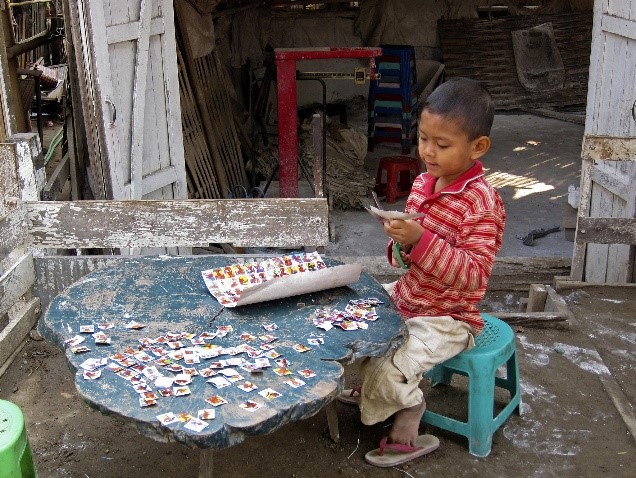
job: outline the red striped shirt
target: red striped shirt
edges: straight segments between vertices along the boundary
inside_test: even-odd
[[[404,276],[399,279],[392,293],[393,302],[404,317],[447,315],[467,323],[478,333],[483,329],[483,322],[477,307],[485,292],[496,254],[501,247],[505,216],[503,203],[498,193],[484,178],[482,162],[476,161],[474,166],[448,187],[436,193],[434,189],[436,178],[424,173],[416,178],[407,201],[405,210],[409,213],[420,212],[427,215],[419,220],[426,230],[419,241],[410,251],[411,267]],[[390,261],[392,244],[390,240],[387,253]]]

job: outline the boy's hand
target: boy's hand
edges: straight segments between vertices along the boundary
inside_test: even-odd
[[[421,237],[424,231],[423,226],[415,220],[399,220],[395,219],[384,222],[384,229],[387,235],[407,249],[409,249],[417,243]]]
[[[410,256],[409,254],[405,252],[400,248],[399,253],[401,259],[403,264],[407,268],[409,267],[411,263]],[[399,268],[403,267],[402,266],[398,261],[395,255],[396,250],[392,247],[392,256],[391,263],[392,267]]]

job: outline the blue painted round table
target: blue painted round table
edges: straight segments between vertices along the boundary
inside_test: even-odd
[[[293,297],[233,308],[222,307],[206,288],[200,272],[255,258],[238,258],[234,256],[144,256],[127,259],[119,264],[92,272],[65,290],[51,302],[40,324],[40,331],[45,338],[64,349],[79,393],[89,405],[104,413],[118,415],[134,423],[140,432],[156,440],[175,441],[204,450],[211,465],[211,450],[225,448],[243,441],[246,436],[270,433],[287,423],[308,418],[330,404],[343,388],[343,366],[362,356],[380,356],[400,346],[406,332],[404,323],[381,285],[365,272],[357,282],[351,285]],[[278,338],[272,345],[289,363],[294,377],[302,379],[307,384],[294,389],[284,382],[291,376],[277,376],[271,367],[253,375],[236,368],[242,376],[262,390],[270,387],[283,395],[273,400],[239,389],[236,384],[217,390],[201,376],[194,376],[190,385],[191,395],[160,397],[154,406],[140,408],[139,397],[129,382],[105,368],[97,380],[85,380],[80,364],[89,358],[107,358],[130,347],[140,349],[139,339],[160,337],[170,332],[215,332],[220,325],[231,325],[234,331],[222,338],[215,338],[208,342],[227,348],[245,343],[239,336],[244,332],[257,336],[270,333]],[[377,307],[379,320],[368,323],[368,329],[347,331],[336,328],[326,331],[317,328],[311,320],[318,308],[344,310],[349,300],[376,297],[385,302]],[[222,396],[229,403],[215,408],[216,415],[204,430],[197,432],[184,428],[183,423],[161,424],[156,416],[168,412],[197,414],[198,410],[211,407],[204,399],[216,394]],[[116,326],[106,332],[111,338],[111,345],[94,345],[89,333],[84,343],[92,350],[75,355],[64,342],[79,333],[81,325],[111,322]],[[249,399],[261,403],[262,407],[253,413],[238,406]],[[309,368],[317,374],[314,378],[303,378],[295,372]],[[323,337],[324,345],[309,345],[307,338]],[[131,320],[145,325],[142,329],[124,328]],[[292,348],[297,344],[307,345],[311,350],[301,353]],[[263,325],[273,323],[279,328],[272,332],[265,331]],[[199,369],[207,367],[205,359],[193,366]],[[336,261],[324,259],[328,266],[339,265]]]

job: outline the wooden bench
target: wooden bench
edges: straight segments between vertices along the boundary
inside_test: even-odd
[[[203,247],[218,243],[226,243],[244,247],[265,247],[291,249],[318,248],[328,244],[329,238],[327,198],[291,199],[182,200],[162,201],[147,200],[129,201],[39,201],[46,184],[39,145],[35,134],[24,134],[0,145],[0,192],[3,198],[0,208],[0,375],[4,363],[9,363],[40,316],[41,312],[59,292],[92,270],[124,260],[126,254],[190,254],[193,247]],[[114,255],[87,255],[87,249],[108,249]],[[48,185],[49,190],[60,187]]]

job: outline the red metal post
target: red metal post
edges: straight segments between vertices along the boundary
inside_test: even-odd
[[[284,198],[289,197],[293,198],[298,197],[298,145],[297,122],[297,100],[296,77],[296,60],[276,59],[277,72],[277,94],[278,116],[278,140],[279,162],[279,197]]]
[[[373,48],[356,47],[352,48],[314,48],[308,49],[280,48],[275,50],[277,73],[278,136],[279,172],[279,197],[298,197],[298,143],[297,120],[296,75],[296,61],[307,60],[346,58],[373,58],[382,55],[382,48]]]

